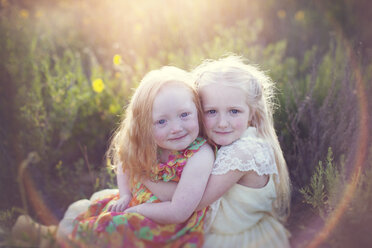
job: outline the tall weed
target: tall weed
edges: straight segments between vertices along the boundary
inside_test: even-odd
[[[364,169],[356,183],[355,191],[353,193],[351,201],[342,209],[342,213],[330,235],[325,242],[335,247],[348,247],[359,246],[363,247],[368,245],[372,240],[367,230],[372,228],[372,172],[372,146],[369,150],[368,159],[364,165]],[[345,196],[346,190],[351,183],[352,178],[347,176],[345,169],[343,159],[338,166],[333,161],[331,150],[329,150],[325,166],[320,162],[310,180],[310,184],[299,190],[303,196],[306,203],[311,205],[313,210],[317,212],[324,222],[327,222],[335,210],[341,207],[339,204]],[[360,230],[351,235],[350,230]]]

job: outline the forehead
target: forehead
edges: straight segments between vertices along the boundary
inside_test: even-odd
[[[153,112],[163,112],[170,111],[179,109],[183,107],[185,108],[195,106],[193,93],[191,89],[185,85],[181,83],[175,83],[171,82],[173,83],[168,83],[163,86],[159,91],[155,97],[153,104]]]
[[[201,97],[203,104],[208,103],[229,104],[245,102],[246,100],[245,94],[244,90],[238,87],[230,86],[222,84],[212,83],[214,84],[210,84],[203,86],[199,89],[199,93]]]
[[[166,82],[163,86],[162,85],[155,97],[155,101],[157,98],[166,97],[170,97],[174,95],[182,96],[187,97],[193,97],[193,92],[191,88],[184,83],[176,81]]]

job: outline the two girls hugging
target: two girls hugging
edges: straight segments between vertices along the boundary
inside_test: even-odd
[[[230,56],[217,60],[208,60],[189,73],[178,68],[169,66],[149,72],[143,79],[134,93],[120,125],[113,136],[107,155],[116,167],[118,190],[105,190],[95,193],[90,200],[82,200],[71,204],[57,229],[34,224],[40,230],[48,231],[55,230],[57,242],[61,247],[289,247],[288,234],[283,224],[289,212],[290,194],[290,183],[287,168],[273,124],[273,83],[267,75],[254,66],[246,64],[240,56]],[[33,222],[22,215],[23,223]]]

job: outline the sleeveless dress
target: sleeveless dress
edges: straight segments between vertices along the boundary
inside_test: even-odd
[[[225,193],[221,198],[211,205],[206,224],[206,233],[204,247],[211,247],[215,248],[222,247],[266,247],[289,247],[288,232],[280,222],[274,217],[273,212],[272,204],[276,197],[276,193],[274,181],[274,174],[278,174],[273,151],[269,144],[258,137],[255,128],[249,127],[240,139],[229,145],[221,147],[218,151],[212,174],[220,175],[232,170],[248,171],[253,170],[259,175],[271,175],[268,182],[263,188],[252,188],[236,184]]]
[[[159,224],[137,213],[108,212],[107,208],[115,202],[119,198],[119,194],[115,193],[101,198],[96,199],[93,203],[89,205],[88,210],[77,216],[74,222],[74,228],[66,246],[79,247],[201,247],[204,241],[203,224],[207,208],[194,212],[190,218],[184,223],[180,224]],[[153,170],[154,179],[165,181],[179,181],[184,167],[188,159],[199,150],[206,140],[199,137],[184,150],[172,153],[169,157],[167,164],[159,163]],[[154,202],[160,202],[157,197],[153,194],[141,183],[137,183],[132,189],[132,198],[128,206],[129,207],[143,203]]]

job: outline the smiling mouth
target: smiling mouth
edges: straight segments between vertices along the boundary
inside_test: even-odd
[[[181,139],[187,136],[187,134],[184,135],[179,137],[168,139],[171,141],[176,141]]]
[[[215,131],[216,134],[221,135],[226,135],[231,133],[233,131],[227,131],[223,132]]]

